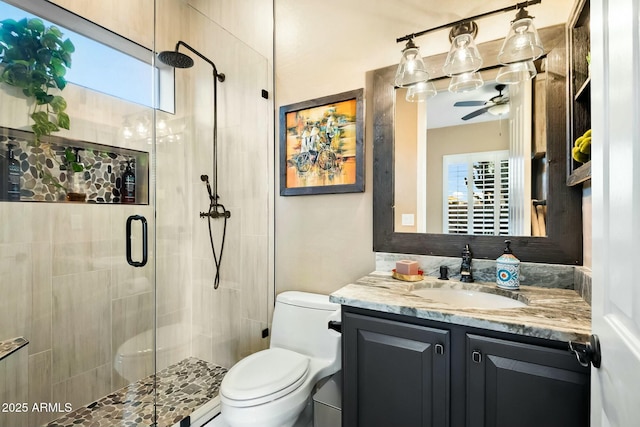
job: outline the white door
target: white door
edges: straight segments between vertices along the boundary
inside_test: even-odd
[[[640,262],[640,0],[591,0],[592,114],[593,141],[592,146],[593,264],[593,333],[599,336],[602,348],[602,363],[600,369],[592,369],[592,400],[591,405],[592,427],[609,426],[627,427],[640,426],[640,276],[636,271]]]

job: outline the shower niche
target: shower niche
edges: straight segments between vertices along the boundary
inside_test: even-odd
[[[103,204],[133,204],[144,205],[149,204],[149,156],[148,152],[53,136],[46,137],[37,143],[32,132],[4,127],[0,127],[0,201],[73,202]]]

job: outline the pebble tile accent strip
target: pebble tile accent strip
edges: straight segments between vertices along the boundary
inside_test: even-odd
[[[196,358],[188,358],[157,373],[121,389],[85,407],[76,410],[48,424],[47,427],[146,427],[150,426],[165,427],[173,426],[188,416],[196,409],[217,396],[223,378],[227,369]],[[154,423],[154,407],[157,413],[156,425]],[[157,380],[157,392],[154,393],[154,384]],[[154,400],[157,395],[157,402],[154,406]]]
[[[32,146],[26,139],[12,136],[0,135],[0,146],[4,150],[7,144],[14,144],[14,156],[20,163],[22,173],[21,180],[21,201],[64,201],[66,194],[63,188],[67,183],[68,175],[64,159],[65,155],[65,149],[74,147],[55,144],[42,143],[39,147]],[[124,155],[106,151],[84,149],[80,151],[81,161],[85,167],[83,179],[87,203],[120,203],[120,179],[126,168],[129,157]],[[55,178],[59,186],[49,182],[52,180],[42,179],[47,176]]]
[[[16,337],[18,338],[7,339],[9,340],[0,341],[0,360],[1,360],[28,344],[28,341],[22,337]]]

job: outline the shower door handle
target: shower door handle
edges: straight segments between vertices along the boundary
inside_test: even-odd
[[[127,218],[126,225],[126,254],[127,262],[131,265],[135,267],[142,267],[147,264],[148,254],[148,246],[147,242],[148,238],[147,227],[147,221],[145,217],[140,215],[132,215]],[[132,250],[131,237],[132,222],[134,221],[140,221],[142,229],[142,261],[133,261],[131,251]]]

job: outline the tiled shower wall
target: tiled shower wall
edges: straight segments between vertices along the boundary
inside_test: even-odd
[[[210,245],[207,220],[198,215],[208,210],[209,200],[201,175],[208,175],[213,185],[213,80],[211,67],[187,50],[196,62],[193,68],[176,71],[176,116],[184,118],[184,140],[179,144],[159,140],[157,159],[158,217],[158,292],[168,304],[158,304],[158,325],[163,326],[180,320],[189,344],[188,354],[229,368],[241,358],[268,346],[268,339],[262,339],[262,330],[268,326],[273,305],[273,205],[273,162],[272,3],[261,0],[234,1],[230,0],[157,0],[157,51],[172,50],[178,40],[183,40],[215,63],[219,72],[226,75],[225,82],[217,82],[218,104],[218,199],[231,213],[227,226],[221,269],[221,283],[218,289],[213,288],[215,269]],[[216,252],[220,256],[223,219],[211,220]],[[263,88],[271,95],[266,99],[261,96]],[[176,263],[177,258],[185,260],[184,264]]]
[[[206,223],[197,216],[209,205],[200,174],[211,174],[211,71],[197,61],[196,68],[176,72],[176,114],[158,113],[158,118],[183,125],[177,139],[160,138],[157,143],[155,184],[158,193],[151,193],[149,206],[0,202],[0,339],[22,336],[28,338],[29,401],[71,403],[74,409],[128,383],[112,366],[119,346],[138,335],[140,349],[150,344],[143,333],[153,329],[155,312],[159,326],[173,326],[164,344],[179,345],[174,352],[158,356],[158,369],[191,355],[226,366],[267,344],[260,331],[268,325],[273,292],[270,223],[273,213],[270,201],[273,149],[272,101],[260,98],[260,88],[272,92],[270,61],[226,31],[246,27],[247,15],[259,21],[271,13],[255,14],[266,2],[251,1],[239,6],[230,1],[192,2],[199,11],[180,0],[157,0],[158,32],[156,51],[171,49],[182,38],[214,60],[228,80],[219,86],[220,201],[233,213],[228,226],[220,290],[212,289],[213,272]],[[146,140],[123,140],[121,130],[124,116],[143,115],[152,121],[151,110],[70,85],[65,90],[72,128],[60,136],[143,151],[152,152]],[[154,2],[118,0],[105,6],[97,2],[79,4],[73,0],[57,0],[67,8],[144,45],[149,45],[153,14],[147,12]],[[137,213],[154,219],[153,202],[157,202],[157,246],[151,248],[151,264],[135,270],[126,264],[124,254],[124,232],[126,217]],[[2,94],[0,126],[28,129],[25,101]],[[37,426],[61,414],[31,413],[26,426]],[[141,376],[153,368],[151,363],[130,376]],[[223,28],[207,18],[232,24]],[[213,225],[219,239],[220,221]],[[253,9],[249,15],[235,8]],[[271,38],[270,32],[254,39]]]
[[[229,368],[241,358],[266,347],[269,341],[262,338],[262,330],[268,327],[273,300],[273,284],[269,259],[270,196],[272,177],[270,162],[273,158],[273,112],[270,64],[250,43],[272,38],[270,32],[258,36],[260,29],[269,28],[271,2],[258,1],[236,2],[193,1],[189,2],[186,39],[206,56],[214,61],[219,71],[226,75],[226,80],[218,85],[218,184],[219,202],[232,212],[227,224],[226,237],[221,268],[221,283],[219,289],[213,289],[214,265],[209,239],[207,220],[198,217],[199,212],[206,211],[209,203],[205,186],[200,180],[201,173],[213,177],[212,162],[212,96],[213,86],[210,66],[200,61],[189,71],[191,80],[183,92],[178,91],[178,97],[189,94],[191,99],[193,139],[198,143],[192,146],[191,205],[193,267],[192,288],[192,355]],[[220,253],[223,219],[212,220],[216,252]],[[230,30],[248,31],[248,27],[255,33],[232,36]],[[241,25],[245,19],[255,19],[255,25]],[[262,97],[263,88],[271,95],[268,100]]]
[[[140,214],[153,218],[151,206],[137,206],[28,202],[0,202],[0,322],[3,339],[22,335],[29,340],[28,355],[29,401],[33,403],[48,402],[70,403],[74,409],[127,383],[113,368],[114,354],[125,340],[153,327],[153,265],[136,270],[127,265],[124,255],[125,220],[129,215]],[[36,426],[60,415],[52,412],[30,412],[24,426]],[[69,85],[66,90],[70,106],[78,96],[87,97],[83,89]],[[104,99],[105,106],[110,101],[110,109],[132,108],[121,101]],[[79,138],[89,129],[78,122],[75,131]],[[103,143],[116,143],[114,136],[99,141]],[[3,99],[2,116],[9,101]]]
[[[124,256],[124,243],[120,237],[124,235],[124,221],[128,215],[136,213],[153,216],[149,206],[141,207],[94,205],[75,205],[56,203],[14,203],[2,202],[0,206],[2,221],[0,252],[0,320],[3,335],[29,338],[29,399],[33,402],[70,402],[74,408],[125,384],[124,380],[112,369],[115,351],[128,338],[153,327],[152,269],[148,267],[134,271],[127,265]],[[36,426],[56,415],[47,413],[31,413],[28,426]]]

